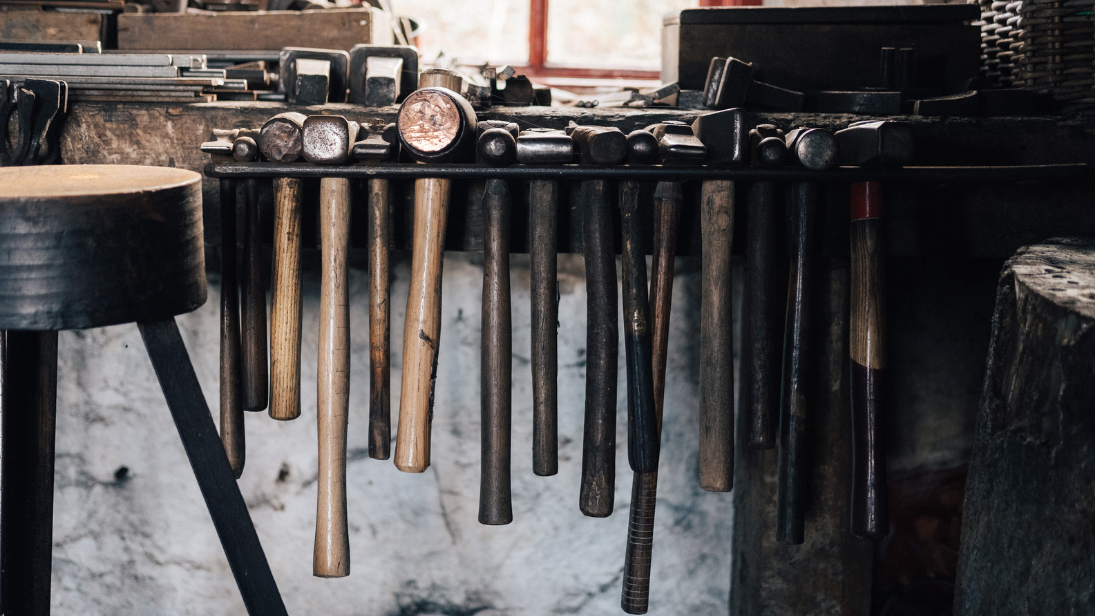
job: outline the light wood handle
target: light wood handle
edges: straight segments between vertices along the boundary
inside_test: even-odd
[[[349,246],[350,182],[344,178],[323,178],[320,183],[321,275],[317,413],[319,454],[317,516],[313,565],[313,575],[320,577],[343,577],[350,574],[350,560],[346,505],[346,450],[349,388],[350,349],[347,274],[347,254]]]
[[[727,492],[733,488],[734,428],[734,392],[733,359],[731,257],[734,216],[734,184],[728,180],[704,181],[701,191],[701,237],[702,245],[700,362],[700,399],[699,484],[706,491]]]
[[[237,479],[241,476],[245,461],[244,421],[241,404],[240,379],[240,319],[237,280],[236,239],[236,181],[223,178],[220,182],[221,231],[222,254],[221,259],[220,398],[220,436],[233,471]]]
[[[533,470],[536,475],[550,476],[558,473],[557,340],[558,312],[557,259],[557,216],[558,182],[550,180],[530,180],[530,264],[531,333],[532,337],[531,365],[533,384]]]
[[[879,424],[884,414],[886,353],[885,278],[884,262],[882,185],[876,181],[852,184],[852,201],[850,282],[851,287],[850,322],[850,387],[853,423],[853,472],[851,508],[852,532],[855,537],[877,539],[887,535],[889,529],[885,457],[879,432]]]
[[[241,281],[242,307],[242,333],[243,409],[247,411],[261,411],[267,409],[269,382],[267,350],[267,324],[265,280],[263,276],[259,213],[258,179],[250,178],[246,180],[247,190],[244,242],[243,276]]]
[[[747,444],[752,448],[769,449],[774,447],[779,405],[784,312],[786,304],[786,261],[781,218],[782,208],[776,183],[767,181],[756,181],[750,188],[748,208],[747,256],[744,307],[745,312],[742,405],[748,427]]]
[[[389,181],[385,179],[374,179],[369,181],[369,191],[370,313],[370,378],[369,454],[371,458],[385,460],[390,457],[391,424],[390,405],[390,306],[389,273],[390,228],[389,211],[390,204]]]
[[[276,182],[276,215],[274,229],[274,262],[271,319],[271,384],[270,417],[279,420],[291,420],[300,416],[301,291],[300,264],[302,180],[293,178],[279,178]]]
[[[512,522],[511,489],[512,347],[509,247],[511,210],[512,205],[509,191],[505,180],[489,179],[486,184],[483,200],[484,228],[484,271],[482,301],[481,378],[481,487],[478,519],[481,524],[502,525]]]
[[[778,492],[776,538],[779,543],[801,545],[804,541],[804,524],[806,501],[806,476],[809,470],[806,431],[808,424],[812,381],[814,290],[814,270],[819,239],[818,232],[819,185],[811,182],[792,183],[789,213],[793,249],[785,330],[784,371],[780,419],[780,433],[777,487]]]
[[[438,352],[440,328],[443,243],[451,184],[448,179],[422,178],[415,181],[414,235],[411,274],[403,342],[403,357],[399,420],[394,462],[397,468],[404,472],[424,472],[430,463],[430,443],[433,406],[433,390]]]

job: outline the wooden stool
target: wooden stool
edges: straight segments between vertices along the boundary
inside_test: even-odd
[[[1095,240],[1053,240],[1021,249],[1005,266],[998,287],[991,342],[964,502],[954,613],[958,615],[1021,614],[1092,614],[1092,589],[1095,584],[1095,483]]]
[[[189,171],[156,167],[93,165],[0,168],[0,330],[6,330],[2,360],[2,438],[0,442],[0,613],[38,616],[49,613],[51,567],[57,355],[57,331],[136,322],[249,614],[284,615],[286,611],[173,317],[196,309],[206,301],[200,175]]]

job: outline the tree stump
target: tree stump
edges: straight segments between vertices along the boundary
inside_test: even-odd
[[[1095,240],[1056,239],[1021,249],[1006,263],[998,287],[992,335],[967,486],[956,593],[955,615],[1092,614],[1095,610],[1095,462]]]

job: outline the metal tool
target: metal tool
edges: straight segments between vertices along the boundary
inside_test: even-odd
[[[302,60],[329,62],[327,94],[322,102],[346,102],[348,87],[349,53],[343,50],[290,47],[282,48],[279,57],[279,91],[284,92],[289,103],[297,103],[297,78],[299,73],[298,62]],[[316,97],[310,97],[299,104],[323,104],[313,102]],[[311,84],[321,80],[313,78]]]
[[[400,45],[392,46],[363,44],[352,47],[349,53],[349,91],[348,102],[372,107],[392,105],[401,101],[415,89],[418,80],[419,58],[418,50],[413,46]]]

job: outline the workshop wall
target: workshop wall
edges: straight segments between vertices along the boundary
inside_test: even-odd
[[[350,269],[351,341],[351,393],[347,476],[352,575],[343,579],[312,578],[317,466],[315,409],[319,274],[314,264],[305,271],[301,418],[277,423],[264,412],[246,414],[247,463],[239,483],[290,614],[359,615],[564,614],[597,615],[618,613],[631,479],[626,456],[626,394],[622,364],[619,382],[615,510],[609,519],[585,518],[577,509],[582,445],[586,302],[582,258],[572,255],[560,256],[559,400],[560,473],[553,477],[537,477],[531,472],[531,382],[529,366],[529,271],[527,255],[513,255],[513,523],[500,528],[478,525],[481,255],[448,252],[444,270],[443,321],[437,383],[432,466],[424,475],[400,474],[390,462],[368,459],[368,274],[358,266]],[[245,611],[135,325],[60,333],[52,607],[54,615],[237,615]],[[704,615],[725,614],[730,575],[731,494],[708,494],[698,488],[696,438],[698,396],[699,264],[696,258],[679,258],[672,313],[650,613]],[[178,320],[207,400],[217,416],[219,288],[214,278],[206,305]],[[409,269],[408,255],[396,254],[392,274],[392,424],[398,414],[402,330]]]

